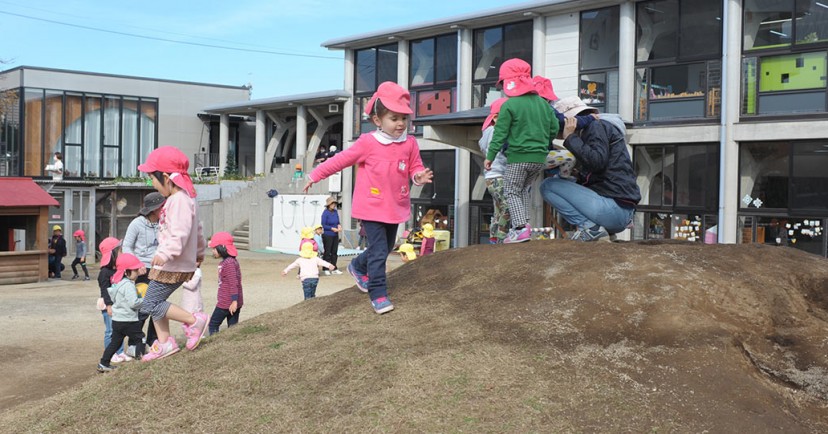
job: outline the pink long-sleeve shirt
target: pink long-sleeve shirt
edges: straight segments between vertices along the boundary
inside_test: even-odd
[[[316,183],[350,166],[357,165],[353,197],[352,218],[394,224],[408,221],[410,214],[410,185],[415,174],[425,170],[416,139],[410,135],[405,141],[382,144],[370,132],[360,136],[353,145],[316,167],[309,175],[310,179]]]
[[[159,222],[157,239],[159,244],[156,253],[167,262],[159,268],[164,271],[175,272],[195,272],[197,258],[203,258],[205,251],[205,243],[202,231],[202,227],[197,214],[198,207],[195,200],[184,191],[178,191],[167,198],[162,210]]]

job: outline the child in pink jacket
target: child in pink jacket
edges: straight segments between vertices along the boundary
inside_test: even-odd
[[[379,314],[394,310],[394,305],[388,300],[386,281],[386,260],[395,243],[398,225],[410,219],[410,182],[419,185],[430,183],[433,175],[431,170],[423,166],[416,138],[407,136],[409,116],[412,112],[410,105],[410,93],[395,83],[383,82],[366,105],[365,110],[377,127],[377,131],[361,135],[351,146],[318,166],[309,175],[309,180],[303,189],[306,194],[312,185],[348,167],[356,165],[357,169],[352,202],[352,217],[363,220],[369,247],[349,264],[348,271],[356,279],[358,289],[369,294],[373,310]]]
[[[152,268],[149,273],[150,282],[140,312],[151,315],[158,337],[142,360],[147,361],[166,357],[179,351],[179,345],[170,334],[169,319],[185,324],[186,348],[191,351],[197,347],[207,328],[207,316],[202,312],[191,313],[167,301],[170,295],[185,282],[189,281],[204,258],[205,246],[201,225],[197,213],[198,207],[195,200],[196,193],[188,173],[189,161],[183,152],[173,146],[162,146],[151,152],[144,163],[137,167],[140,171],[148,174],[155,189],[167,198],[160,214],[157,239],[159,244],[151,263]]]

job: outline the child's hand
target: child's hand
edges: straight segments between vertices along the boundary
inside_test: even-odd
[[[303,193],[308,193],[309,189],[310,189],[314,182],[311,180],[309,180],[303,188]]]
[[[418,173],[414,175],[414,179],[417,184],[423,184],[432,182],[433,172],[431,169],[426,168],[425,170]]]
[[[332,266],[326,267],[330,270],[332,271],[336,268],[335,267],[331,265]]]
[[[80,261],[81,263],[85,263],[85,257],[83,258],[81,258]]]
[[[282,277],[286,276],[287,273],[284,271],[282,271],[281,274],[281,276],[284,276]]]
[[[159,255],[155,255],[152,260],[151,265],[153,267],[159,267],[164,265],[166,261]]]
[[[237,311],[238,305],[237,301],[233,301],[229,307],[229,309],[228,309],[232,316]]]
[[[567,137],[575,132],[577,125],[577,120],[574,118],[566,118],[565,125],[563,129],[562,137],[565,141]]]

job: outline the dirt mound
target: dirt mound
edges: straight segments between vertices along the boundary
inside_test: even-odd
[[[146,364],[133,364],[97,378],[74,390],[0,416],[0,430],[103,432],[142,429],[148,431],[443,432],[828,432],[828,360],[825,341],[828,327],[828,261],[791,249],[751,245],[701,245],[686,243],[577,243],[566,241],[535,241],[521,245],[478,246],[436,253],[400,267],[388,276],[396,311],[379,317],[371,312],[366,296],[355,289],[303,303],[286,310],[263,315],[206,340],[197,351]]]

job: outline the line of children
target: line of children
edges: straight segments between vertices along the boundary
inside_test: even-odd
[[[416,138],[407,135],[409,116],[412,112],[409,92],[393,82],[382,82],[365,107],[365,112],[377,127],[375,132],[363,134],[353,145],[316,167],[311,173],[303,190],[306,194],[312,185],[350,166],[357,166],[352,205],[352,217],[363,220],[369,247],[349,263],[348,271],[355,279],[359,289],[369,294],[372,307],[376,313],[381,314],[395,309],[389,298],[386,277],[386,263],[388,255],[395,243],[399,224],[409,221],[410,215],[410,182],[419,185],[430,183],[433,175],[432,171],[423,165]]]
[[[102,255],[100,264],[101,264],[97,279],[100,293],[100,297],[98,300],[98,307],[101,311],[102,316],[105,327],[104,336],[104,348],[108,347],[111,341],[112,329],[113,302],[110,296],[108,289],[111,285],[111,279],[116,272],[116,263],[119,252],[120,242],[117,238],[112,237],[108,237],[101,241],[99,248]],[[121,348],[112,356],[111,363],[119,363],[125,361],[130,361],[131,357],[123,353]]]
[[[228,328],[238,324],[241,309],[244,305],[241,269],[237,260],[238,252],[231,234],[227,232],[217,232],[211,237],[209,245],[212,249],[213,257],[222,259],[218,266],[218,283],[217,302],[209,322],[209,331],[210,335],[217,333],[222,322],[226,319]],[[303,246],[312,246],[308,242]]]
[[[110,364],[117,352],[123,346],[124,338],[128,337],[130,345],[139,346],[143,338],[141,323],[138,318],[138,310],[143,302],[143,298],[139,297],[135,284],[136,277],[146,272],[144,264],[132,254],[125,253],[117,257],[115,271],[110,279],[111,285],[107,290],[112,302],[112,333],[111,340],[105,349],[97,367],[99,372],[108,372],[115,368]]]
[[[158,338],[141,360],[148,361],[166,357],[179,351],[179,345],[170,334],[169,319],[185,324],[186,348],[191,351],[196,348],[207,330],[207,316],[202,312],[191,313],[166,300],[179,287],[193,277],[198,264],[203,261],[205,246],[195,200],[196,193],[188,173],[189,161],[184,153],[172,146],[162,146],[152,151],[144,163],[138,166],[139,171],[149,174],[153,187],[166,198],[158,224],[158,247],[151,262],[150,281],[141,311],[152,316]]]
[[[88,270],[86,264],[86,258],[87,250],[85,240],[85,235],[84,231],[79,229],[74,232],[73,236],[76,242],[76,254],[71,266],[73,273],[72,280],[78,279],[79,275],[76,266],[80,265],[85,276],[83,280],[86,281],[90,280]]]
[[[302,245],[300,252],[300,257],[298,258],[284,269],[281,274],[284,278],[291,269],[299,268],[299,278],[301,282],[305,300],[315,298],[319,279],[319,266],[325,267],[329,270],[336,268],[330,263],[325,261],[319,257],[309,242]]]

